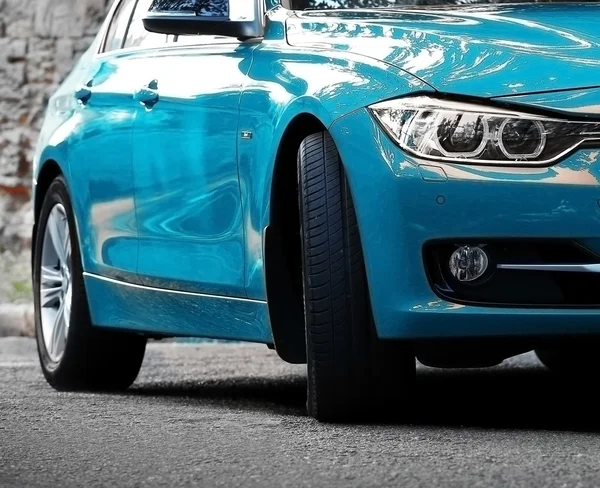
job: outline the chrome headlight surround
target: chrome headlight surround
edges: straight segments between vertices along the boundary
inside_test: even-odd
[[[584,143],[597,140],[600,147],[600,121],[579,121],[539,115],[516,109],[482,103],[464,102],[420,95],[385,101],[369,106],[369,110],[392,139],[406,152],[417,157],[435,161],[464,164],[480,165],[536,167],[550,165],[569,154]]]

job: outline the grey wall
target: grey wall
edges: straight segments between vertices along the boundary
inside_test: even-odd
[[[87,48],[104,16],[107,0],[0,0],[0,335],[19,333],[30,334],[32,330],[30,267],[30,241],[32,218],[30,199],[31,177],[31,162],[44,109],[47,98],[71,67],[75,59]]]
[[[31,161],[46,99],[70,68],[74,60],[88,47],[104,15],[107,0],[0,0],[0,252],[6,250],[18,252],[29,244],[30,224],[29,210],[30,176]]]

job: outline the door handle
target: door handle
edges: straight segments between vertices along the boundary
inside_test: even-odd
[[[151,109],[159,100],[158,88],[158,84],[157,80],[153,80],[145,86],[137,90],[134,94],[134,99],[138,101],[149,109]]]
[[[77,90],[76,91],[74,95],[76,99],[80,101],[83,105],[87,104],[92,95],[91,86],[92,88],[92,81],[90,80],[86,85],[82,86]]]

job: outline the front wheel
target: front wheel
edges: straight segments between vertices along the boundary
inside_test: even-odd
[[[365,417],[390,410],[400,414],[408,403],[407,394],[415,373],[415,359],[412,351],[405,343],[379,340],[373,323],[359,231],[352,198],[336,147],[328,132],[321,132],[309,136],[302,142],[298,156],[298,176],[302,253],[302,263],[308,370],[308,413],[319,420],[330,421],[350,420]]]
[[[74,217],[66,185],[63,177],[57,177],[51,184],[42,203],[33,249],[33,279],[36,337],[40,362],[46,380],[58,390],[120,390],[129,387],[137,376],[145,354],[146,339],[139,336],[93,327],[90,318]]]

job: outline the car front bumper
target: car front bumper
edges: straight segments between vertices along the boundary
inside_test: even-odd
[[[337,120],[330,128],[343,162],[353,195],[360,228],[374,317],[379,336],[383,338],[428,338],[516,336],[544,336],[600,333],[600,308],[505,307],[469,305],[447,301],[434,292],[428,280],[424,262],[424,247],[435,240],[481,242],[493,239],[572,239],[595,251],[600,250],[600,149],[580,150],[558,164],[544,168],[505,168],[441,164],[410,158],[392,142],[366,110],[359,110]]]

